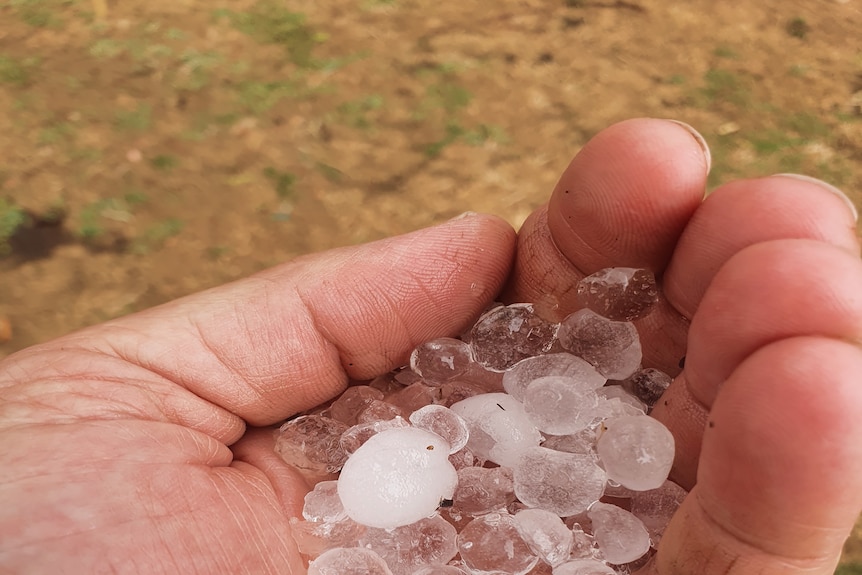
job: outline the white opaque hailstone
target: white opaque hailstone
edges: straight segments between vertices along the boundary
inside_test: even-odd
[[[368,549],[357,547],[353,548],[337,548],[328,550],[309,563],[308,575],[392,575],[392,573],[382,558],[374,552]]]
[[[337,492],[338,481],[332,481],[323,481],[316,484],[313,490],[306,494],[302,514],[306,521],[334,523],[347,517],[346,513]]]
[[[623,380],[629,377],[639,368],[642,357],[642,349],[638,333],[634,325],[630,322],[613,321],[603,317],[588,309],[582,309],[570,315],[561,322],[558,333],[559,343],[563,348],[587,361],[595,367],[598,372],[609,379]]]
[[[614,505],[597,502],[588,510],[588,515],[592,521],[592,526],[595,539],[605,559],[610,563],[619,565],[635,561],[649,551],[650,545],[650,537],[643,523],[631,513]]]
[[[535,554],[546,563],[552,566],[562,563],[568,559],[572,550],[573,540],[573,533],[564,523],[560,517],[551,512],[540,509],[524,509],[514,514],[514,524],[520,535]]]
[[[564,563],[555,567],[552,572],[552,575],[616,575],[616,572],[606,564],[596,560],[588,559],[576,559],[576,560]]]
[[[531,357],[520,361],[503,374],[502,384],[506,392],[522,402],[523,394],[529,384],[537,378],[547,376],[561,376],[571,378],[574,386],[584,390],[595,390],[605,385],[607,378],[598,373],[594,367],[584,359],[568,353],[556,353]]]
[[[608,419],[603,422],[604,430],[597,441],[597,453],[607,473],[608,478],[632,490],[644,491],[661,487],[667,478],[673,463],[675,451],[674,438],[668,429],[654,418],[644,415],[619,417]]]
[[[445,439],[450,444],[450,454],[457,452],[467,445],[469,437],[469,430],[467,424],[462,417],[450,409],[440,405],[431,404],[423,407],[410,414],[409,420],[415,427],[436,433]]]
[[[545,376],[534,380],[529,384],[524,392],[523,405],[531,421],[541,432],[557,435],[568,435],[576,433],[588,427],[597,416],[598,397],[595,391],[581,389],[572,383],[570,378],[558,376]]]
[[[544,509],[562,517],[576,515],[583,512],[601,497],[606,483],[606,474],[596,463],[596,459],[590,456],[560,452],[540,447],[533,447],[523,455],[514,468],[514,478],[515,494],[521,502],[530,507]]]
[[[457,472],[448,459],[449,445],[438,435],[425,430],[410,427],[384,431],[372,437],[354,452],[344,465],[338,483],[338,493],[348,516],[359,524],[387,529],[410,524],[430,515],[438,508],[441,500],[452,498],[457,484]]]
[[[467,423],[469,431],[469,440],[467,446],[477,458],[491,461],[499,465],[511,467],[515,465],[525,450],[538,445],[542,439],[540,432],[531,421],[522,404],[510,395],[503,393],[488,393],[470,397],[452,405],[450,409],[463,418]]]

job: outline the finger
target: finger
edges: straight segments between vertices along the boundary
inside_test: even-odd
[[[248,430],[241,440],[230,447],[235,459],[232,465],[238,466],[244,463],[261,472],[266,476],[282,507],[282,515],[287,518],[300,517],[304,504],[304,497],[309,489],[307,482],[295,468],[287,464],[275,451],[275,443],[274,430],[270,428],[254,428]]]
[[[519,234],[515,272],[506,293],[506,300],[539,302],[542,313],[553,319],[560,319],[579,307],[575,300],[575,284],[583,276],[609,266],[645,267],[661,274],[684,227],[702,200],[710,157],[702,138],[678,123],[651,119],[639,119],[619,123],[599,133],[574,158],[555,187],[549,205],[529,217]]]
[[[93,351],[93,361],[117,357],[150,370],[157,378],[172,380],[198,397],[254,425],[269,425],[332,397],[345,387],[349,377],[365,380],[405,362],[414,345],[432,337],[457,334],[493,300],[508,274],[514,246],[514,233],[510,226],[498,218],[473,214],[436,227],[366,245],[340,249],[299,259],[246,279],[75,334],[17,358],[20,370],[31,374],[47,368],[39,363],[43,353],[71,347]],[[209,433],[222,433],[206,418],[192,426]],[[64,368],[63,378],[76,377]]]
[[[819,336],[782,339],[763,347],[743,361],[721,388],[710,416],[696,485],[666,530],[649,574],[672,575],[699,573],[706,575],[828,575],[834,572],[844,542],[862,508],[862,406],[862,389],[857,378],[862,369],[862,350],[855,344]]]
[[[667,426],[677,438],[677,456],[674,468],[674,479],[689,489],[694,483],[704,425],[715,398],[724,383],[744,360],[761,347],[786,338],[815,335],[851,341],[862,341],[862,262],[846,250],[811,240],[777,240],[748,247],[732,257],[716,276],[702,300],[689,332],[689,348],[684,372],[674,382],[652,413]]]
[[[736,181],[722,186],[715,190],[695,213],[681,237],[663,279],[664,294],[676,309],[687,317],[692,317],[711,281],[720,268],[730,257],[747,246],[775,239],[792,238],[805,238],[819,240],[845,249],[855,254],[859,254],[859,242],[855,232],[856,211],[849,199],[834,187],[819,181],[797,176],[780,175],[766,178]]]

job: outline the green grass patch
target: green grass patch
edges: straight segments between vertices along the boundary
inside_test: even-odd
[[[800,17],[795,17],[788,21],[785,26],[785,30],[789,36],[800,39],[805,39],[810,31],[810,27],[804,19]]]
[[[217,52],[203,52],[190,49],[183,52],[179,59],[179,68],[173,82],[173,86],[178,89],[192,91],[201,90],[209,84],[212,71],[218,67],[224,58]]]
[[[706,71],[703,80],[703,86],[700,90],[700,95],[705,99],[707,104],[717,104],[724,103],[739,107],[746,107],[752,102],[752,96],[748,81],[735,72],[723,69],[713,69]]]
[[[126,49],[125,44],[117,40],[110,38],[103,38],[95,41],[88,49],[88,54],[93,57],[100,59],[112,59],[124,53]]]
[[[343,103],[337,109],[337,114],[342,121],[351,126],[360,129],[369,129],[372,125],[369,114],[384,107],[384,101],[381,95],[374,94],[360,99]]]
[[[808,67],[803,65],[795,64],[790,66],[788,70],[788,74],[792,77],[797,78],[805,78],[808,73]]]
[[[510,140],[503,128],[497,125],[489,124],[481,124],[474,129],[468,130],[463,133],[462,137],[465,143],[474,146],[480,146],[490,141],[499,144],[507,144]]]
[[[230,252],[230,248],[226,246],[212,246],[208,248],[207,247],[206,252],[207,258],[213,261],[217,261]]]
[[[716,47],[713,52],[716,57],[726,59],[738,59],[739,56],[737,52],[731,48],[725,45],[721,45]]]
[[[316,92],[298,81],[278,81],[274,82],[248,81],[239,84],[237,88],[237,96],[239,104],[245,111],[254,115],[259,115],[269,110],[284,99],[299,99],[308,97]]]
[[[74,0],[9,0],[9,4],[18,18],[28,25],[34,27],[55,27],[61,25],[62,21],[58,18],[58,14],[63,13],[63,9],[74,4]]]
[[[125,131],[142,132],[146,131],[152,126],[152,109],[150,105],[141,103],[135,110],[121,111],[116,114],[115,123],[118,129]]]
[[[105,234],[111,222],[116,222],[123,224],[130,222],[134,216],[136,208],[146,202],[148,198],[145,194],[136,189],[131,189],[119,197],[102,198],[85,205],[78,215],[77,226],[73,233],[85,242],[93,242]]]
[[[333,183],[338,183],[344,180],[345,174],[337,168],[328,164],[321,162],[317,162],[315,165],[316,170],[328,180]]]
[[[166,154],[159,154],[151,159],[150,163],[153,168],[159,171],[165,172],[169,172],[176,168],[179,164],[179,159],[174,156]]]
[[[45,127],[39,132],[38,139],[38,143],[41,145],[49,145],[58,143],[62,141],[72,139],[76,130],[73,125],[67,122],[60,122],[55,124]]]
[[[847,564],[839,565],[837,569],[835,570],[834,575],[862,575],[862,564],[856,563],[849,563]]]
[[[312,55],[315,47],[326,40],[327,36],[316,31],[306,23],[305,14],[289,11],[279,0],[259,0],[247,12],[236,12],[229,10],[218,10],[213,14],[218,18],[227,18],[234,27],[261,43],[278,45],[283,47],[294,64],[302,68],[316,68],[319,64]]]
[[[295,188],[297,180],[296,175],[289,172],[280,171],[275,168],[270,166],[263,169],[263,175],[272,182],[276,193],[279,199],[284,200],[292,199],[295,194]]]
[[[9,241],[21,227],[28,223],[29,218],[25,211],[18,205],[4,198],[0,198],[0,256],[5,256],[11,253],[11,247]]]
[[[462,108],[466,107],[472,99],[472,95],[466,88],[451,80],[447,79],[433,84],[427,87],[425,97],[423,104],[426,108],[439,108],[449,114],[454,113]]]
[[[18,87],[22,87],[28,85],[31,81],[33,69],[37,66],[38,62],[37,58],[31,58],[17,59],[4,55],[0,54],[0,84],[5,84]]]
[[[134,239],[130,246],[130,252],[140,255],[144,255],[154,250],[162,248],[167,240],[181,233],[185,226],[185,222],[176,218],[168,218],[149,227],[139,236]]]

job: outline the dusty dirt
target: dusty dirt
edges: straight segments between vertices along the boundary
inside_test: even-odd
[[[303,253],[375,239],[437,223],[467,210],[494,212],[518,226],[545,198],[572,155],[597,131],[616,121],[637,116],[672,117],[691,123],[705,135],[713,149],[712,187],[734,177],[793,171],[819,176],[840,186],[859,204],[862,197],[862,3],[858,0],[730,2],[638,0],[530,0],[421,2],[417,0],[278,0],[103,2],[81,0],[15,0],[0,3],[0,198],[0,317],[0,356],[78,328],[240,277]],[[862,559],[857,537],[847,558]]]

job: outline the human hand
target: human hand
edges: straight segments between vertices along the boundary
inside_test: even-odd
[[[637,575],[774,575],[832,575],[845,540],[862,508],[862,421],[862,271],[852,203],[808,180],[774,177],[726,183],[701,204],[709,157],[678,125],[653,120],[635,120],[614,126],[595,137],[571,163],[554,191],[548,209],[536,212],[521,229],[510,299],[540,302],[559,318],[577,307],[572,288],[580,277],[611,265],[649,268],[662,278],[663,296],[658,309],[637,324],[644,347],[644,363],[677,375],[680,358],[685,354],[685,367],[652,413],[675,433],[677,452],[671,478],[692,491],[663,536],[656,558]]]
[[[402,364],[415,343],[437,336],[458,334],[500,290],[509,274],[515,240],[513,230],[496,218],[474,215],[406,236],[303,258],[244,280],[25,350],[0,363],[0,470],[0,568],[14,572],[100,572],[301,573],[305,569],[289,535],[288,518],[299,514],[306,485],[272,450],[271,432],[247,427],[269,425],[338,394],[349,378],[366,379]],[[645,362],[670,370],[685,348],[687,317],[693,317],[685,371],[655,413],[678,435],[677,480],[695,488],[663,539],[654,573],[831,573],[841,543],[862,505],[862,458],[855,440],[862,429],[862,401],[853,378],[862,365],[858,344],[862,313],[862,274],[852,223],[841,200],[804,181],[776,178],[731,184],[699,207],[707,173],[703,151],[679,125],[641,119],[610,128],[588,145],[566,172],[546,211],[541,209],[525,224],[507,298],[541,303],[549,314],[563,315],[575,307],[571,286],[579,276],[609,265],[639,265],[664,274],[666,302],[640,326],[645,334]],[[707,421],[706,407],[712,407],[699,467],[700,439]]]

